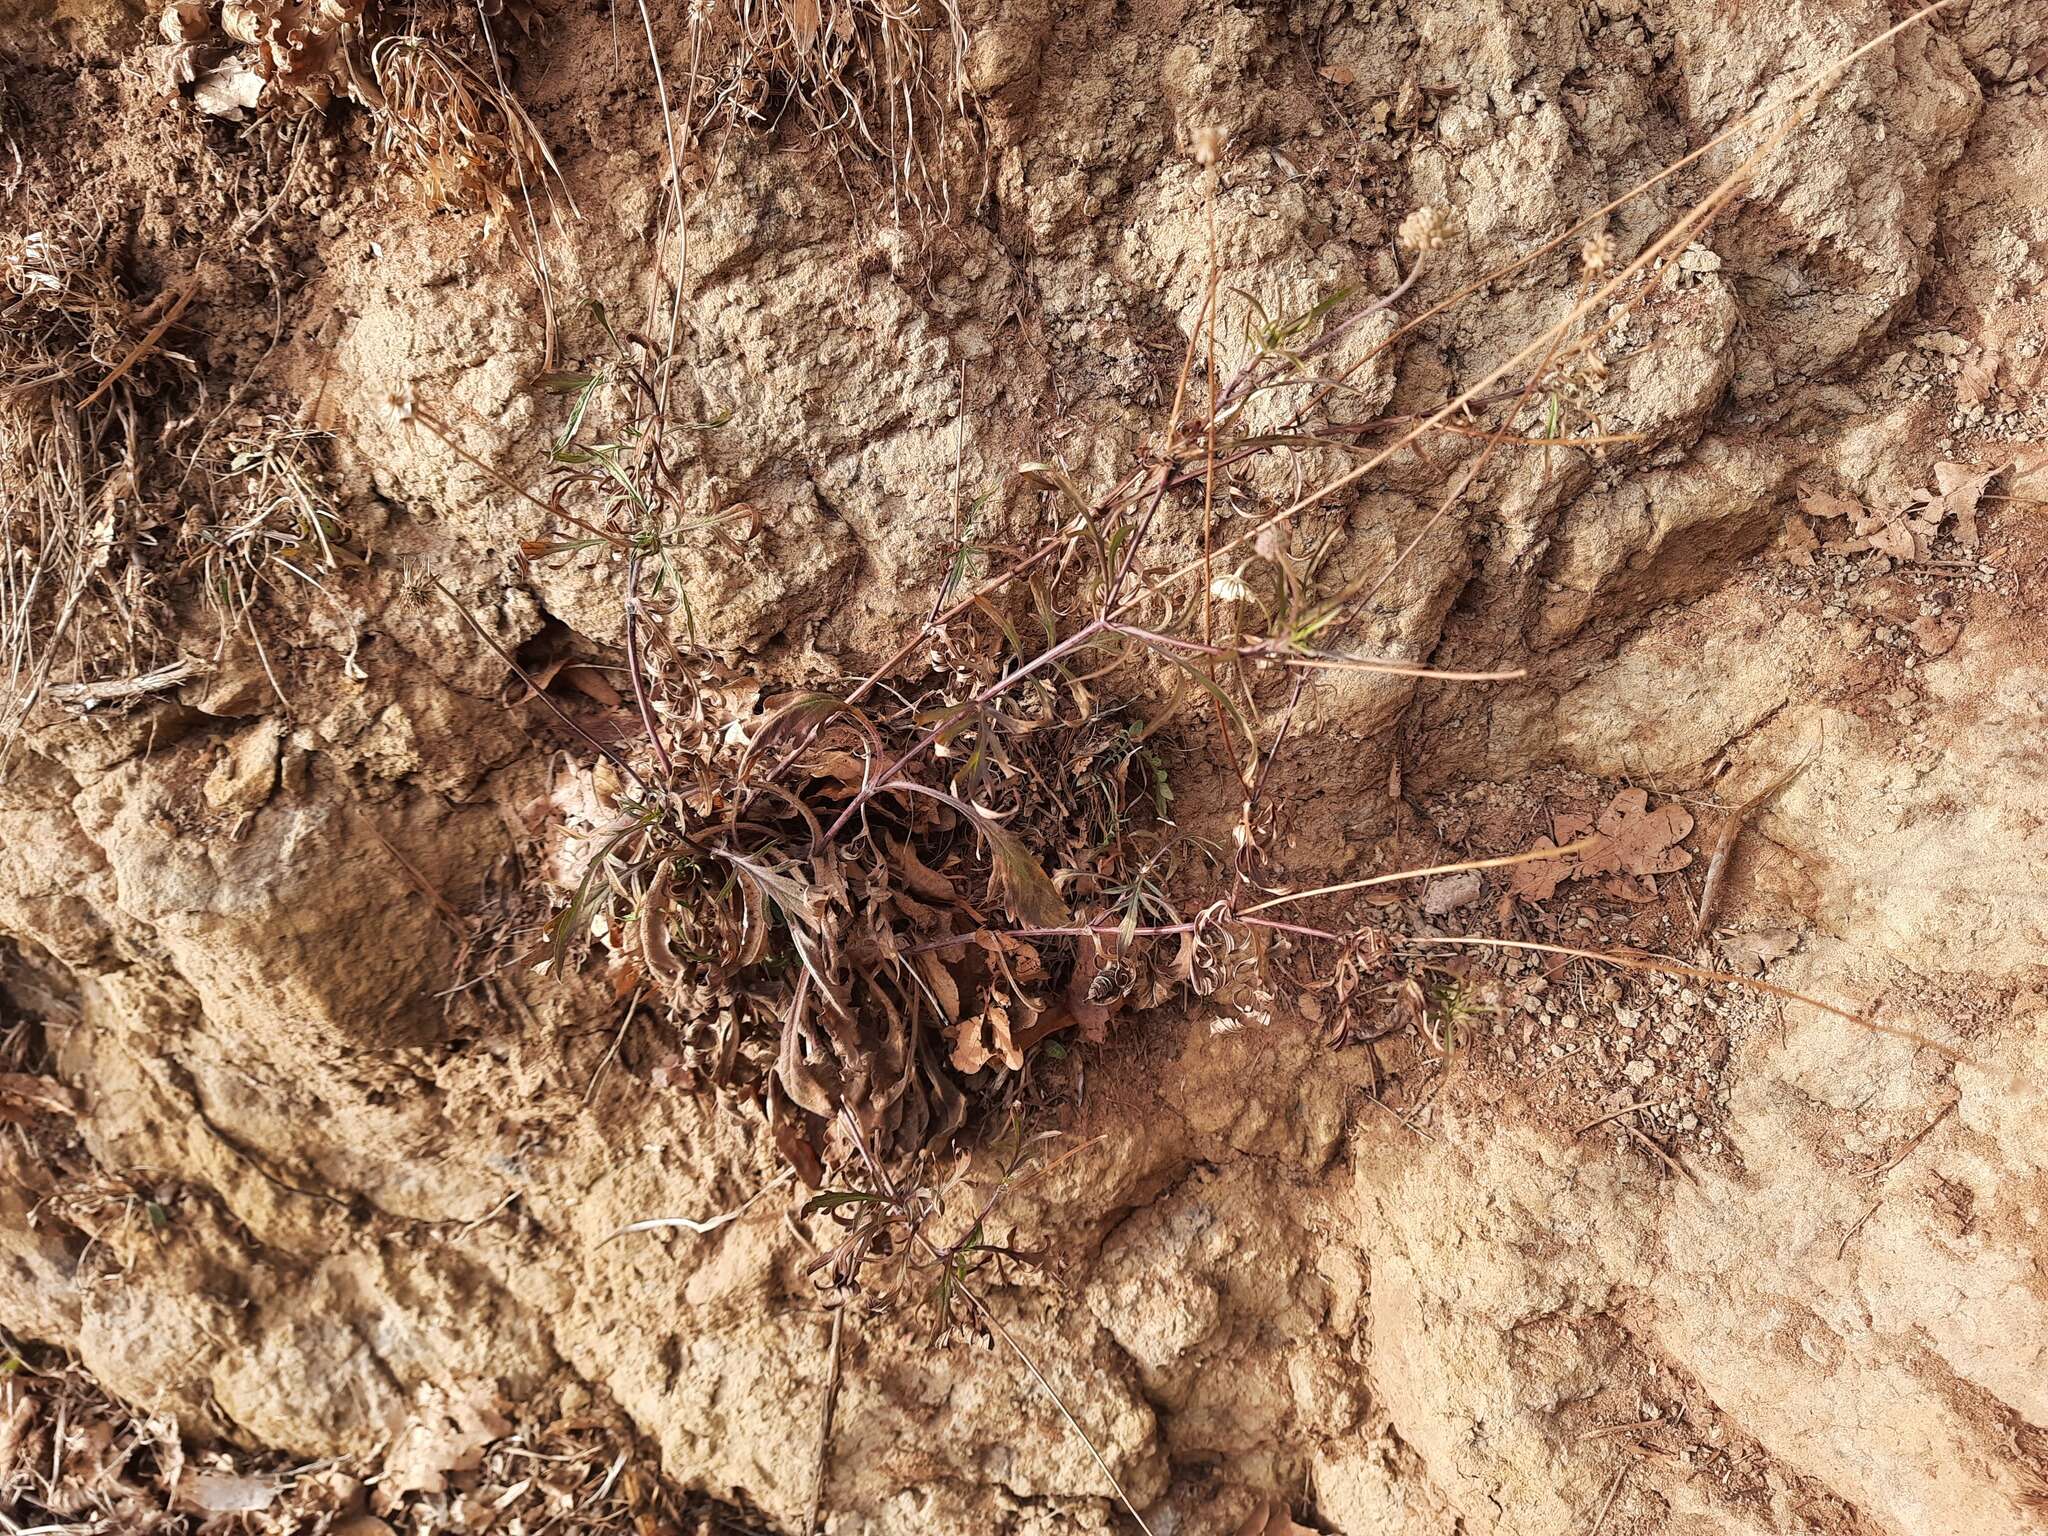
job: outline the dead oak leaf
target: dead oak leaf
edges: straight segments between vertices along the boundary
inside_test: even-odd
[[[1954,518],[1954,536],[1959,546],[1968,552],[1978,548],[1977,507],[1995,470],[1977,470],[1971,466],[1942,461],[1934,466],[1937,496],[1930,509],[1938,519]]]
[[[1864,508],[1858,501],[1802,485],[1798,490],[1797,497],[1801,511],[1809,517],[1823,521],[1838,519],[1854,520],[1864,515]]]
[[[1830,554],[1848,554],[1874,550],[1901,561],[1924,560],[1942,514],[1928,504],[1937,500],[1933,492],[1919,491],[1904,508],[1872,510],[1855,500],[1802,485],[1797,493],[1801,511],[1817,521],[1847,520],[1851,534],[1848,538],[1831,539],[1821,546]]]
[[[1994,391],[1998,360],[1996,356],[1980,353],[1963,365],[1957,379],[1957,395],[1964,403],[1970,405],[1982,405]]]
[[[449,1474],[478,1468],[488,1446],[511,1431],[511,1422],[500,1413],[492,1395],[480,1389],[458,1394],[430,1384],[391,1446],[380,1490],[394,1496],[410,1492],[444,1493]]]
[[[1669,802],[1651,811],[1646,790],[1631,787],[1618,793],[1601,814],[1595,826],[1605,844],[1588,850],[1579,859],[1585,873],[1624,873],[1641,877],[1680,870],[1692,863],[1692,854],[1677,844],[1693,830],[1694,818],[1680,806]]]
[[[1794,515],[1788,517],[1780,538],[1781,552],[1788,563],[1803,567],[1813,565],[1815,552],[1820,548],[1820,542],[1806,516]]]
[[[1535,860],[1514,867],[1508,878],[1508,890],[1512,895],[1531,902],[1547,900],[1554,895],[1559,884],[1572,877],[1577,872],[1571,858]],[[1560,845],[1548,836],[1538,838],[1530,851],[1555,849]]]
[[[1925,559],[1941,519],[1929,506],[1936,499],[1931,491],[1917,491],[1908,506],[1899,510],[1873,513],[1851,520],[1855,538],[1840,546],[1830,546],[1846,553],[1866,548],[1875,550],[1903,563]]]

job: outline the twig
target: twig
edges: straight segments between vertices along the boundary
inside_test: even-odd
[[[126,374],[154,349],[179,318],[197,291],[199,275],[196,271],[189,275],[166,312],[148,332],[74,409],[81,413],[96,403]]]
[[[1589,849],[1598,838],[1590,837],[1564,847],[1533,850],[1513,855],[1406,870],[1275,897],[1245,909],[1244,915],[1251,915],[1293,902],[1416,878],[1502,867],[1565,857]]]
[[[1950,1102],[1920,1131],[1911,1138],[1896,1156],[1882,1166],[1865,1175],[1872,1180],[1880,1179],[1904,1162],[1946,1119],[1956,1109],[1959,1099]]]
[[[833,1307],[830,1335],[828,1373],[821,1405],[815,1455],[813,1483],[803,1528],[805,1536],[817,1536],[826,1484],[835,1407],[841,1379],[841,1345],[844,1303]]]
[[[1646,1108],[1661,1107],[1665,1100],[1645,1100],[1627,1106],[1600,1117],[1578,1128],[1574,1136],[1582,1136],[1600,1126]]]
[[[523,683],[531,694],[567,728],[643,790],[648,787],[644,779],[627,760],[607,745],[599,741],[569,715],[525,670],[503,645],[498,642],[438,578],[429,578],[434,586],[473,631]]]
[[[636,708],[641,722],[665,779],[673,774],[673,765],[646,691],[641,666],[641,653],[638,641],[638,556],[637,551],[628,566],[625,632],[626,661]]]
[[[52,698],[82,712],[110,703],[133,700],[174,688],[193,678],[204,674],[205,668],[187,658],[132,678],[52,685],[46,690]]]
[[[793,1177],[794,1167],[785,1167],[781,1173],[733,1208],[716,1216],[701,1220],[684,1217],[651,1218],[627,1224],[610,1233],[598,1246],[602,1247],[624,1235],[660,1229],[683,1229],[698,1235],[705,1235],[734,1221],[760,1199]]]
[[[467,938],[470,931],[462,916],[445,898],[440,891],[384,834],[373,818],[365,816],[360,822],[382,849],[399,865],[418,891],[427,898],[458,938]]]
[[[1758,808],[1773,798],[1803,772],[1821,746],[1818,740],[1804,758],[1782,775],[1761,788],[1728,813],[1716,836],[1710,855],[1695,920],[1694,940],[1704,937],[1733,851],[1744,827]]]
[[[1594,1522],[1587,1536],[1599,1536],[1623,1483],[1632,1469],[1634,1463],[1624,1462],[1612,1481]]]
[[[1426,1141],[1435,1142],[1435,1138],[1420,1127],[1401,1115],[1376,1094],[1370,1094],[1367,1099],[1380,1108],[1406,1129]]]
[[[1600,1427],[1578,1436],[1578,1443],[1582,1444],[1605,1439],[1663,1425],[1664,1419],[1654,1417],[1631,1422]]]
[[[958,1292],[973,1305],[982,1318],[1020,1360],[1088,1451],[1109,1482],[1117,1497],[1145,1536],[1153,1536],[1151,1529],[1133,1503],[1104,1457],[1036,1363],[977,1293],[962,1281],[957,1286]]]
[[[603,1076],[622,1048],[624,1039],[644,993],[645,987],[644,981],[633,993],[622,1016],[620,1025],[611,1045],[595,1071],[586,1090],[583,1102],[586,1107],[591,1103]]]
[[[1883,1203],[1884,1195],[1880,1194],[1845,1233],[1838,1244],[1836,1257],[1839,1261],[1845,1256],[1847,1245],[1855,1237]]]
[[[1669,1170],[1685,1179],[1697,1188],[1702,1187],[1697,1177],[1685,1166],[1664,1150],[1659,1144],[1633,1125],[1623,1127],[1631,1137],[1661,1161]]]

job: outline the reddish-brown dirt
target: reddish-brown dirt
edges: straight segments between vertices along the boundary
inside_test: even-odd
[[[739,21],[801,27],[815,4],[482,5],[507,83],[550,153],[524,200],[423,178],[343,64],[324,108],[289,93],[199,0],[184,43],[124,0],[0,1],[0,358],[8,645],[48,621],[26,577],[61,536],[82,594],[36,688],[12,672],[0,793],[0,1516],[49,1530],[760,1531],[1041,1533],[1138,1528],[1040,1383],[1002,1344],[935,1347],[918,1307],[832,1317],[810,1260],[829,1241],[755,1113],[692,1090],[676,1022],[618,996],[598,965],[545,969],[545,818],[578,747],[508,684],[501,646],[598,711],[627,623],[620,572],[602,549],[534,559],[536,476],[567,407],[535,382],[608,355],[603,326],[667,326],[649,295],[680,293],[672,381],[691,511],[756,510],[675,556],[704,651],[768,688],[861,676],[924,624],[971,505],[976,537],[1019,537],[1040,507],[1018,466],[1055,462],[1100,492],[1154,451],[1210,275],[1205,129],[1227,136],[1212,198],[1227,351],[1255,304],[1276,315],[1400,281],[1402,220],[1433,207],[1451,228],[1411,293],[1342,342],[1349,420],[1430,412],[1568,315],[1581,290],[1577,240],[1394,334],[1902,20],[1883,0],[1731,8],[1704,0],[1403,0],[1318,6],[1029,0],[907,12],[962,92],[926,97],[896,170],[733,63]],[[1157,1533],[1981,1536],[2048,1530],[2048,896],[2048,637],[2039,621],[2048,490],[2048,3],[1965,0],[1874,48],[1784,126],[1724,211],[1616,297],[1599,362],[1555,407],[1612,445],[1503,450],[1447,518],[1431,519],[1476,442],[1435,433],[1304,519],[1338,585],[1392,569],[1342,637],[1360,650],[1522,677],[1478,685],[1329,671],[1302,690],[1265,789],[1275,879],[1300,888],[1569,841],[1634,796],[1678,832],[1552,884],[1507,868],[1366,888],[1313,910],[1414,944],[1348,1014],[1310,952],[1284,954],[1263,1020],[1184,994],[1032,1058],[1026,1112],[1071,1155],[1002,1206],[1003,1238],[1045,1257],[990,1282],[990,1302]],[[346,546],[313,582],[270,566],[228,607],[202,550],[238,475],[300,473]],[[1163,740],[1183,826],[1227,845],[1242,799],[1210,720],[1191,710]],[[1629,259],[1764,143],[1748,128],[1605,224]],[[101,380],[129,353],[75,481],[51,473],[50,357]],[[1248,466],[1219,510],[1235,532],[1353,460],[1321,448]],[[1780,990],[1453,942],[1458,937],[1650,955]],[[476,50],[476,15],[389,4],[371,37],[431,25]],[[1728,816],[1802,762],[1746,819],[1697,936],[1708,859]],[[1162,514],[1164,561],[1200,549],[1200,496]],[[738,1212],[712,1229],[617,1233],[628,1222]]]

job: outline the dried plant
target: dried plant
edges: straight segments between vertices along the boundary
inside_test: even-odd
[[[383,37],[370,49],[369,64],[376,86],[371,142],[380,158],[397,169],[430,203],[442,208],[481,215],[485,240],[496,239],[525,216],[533,197],[560,185],[560,171],[541,133],[515,96],[496,80],[429,35],[406,33]]]
[[[709,116],[739,123],[768,124],[791,109],[847,170],[846,156],[886,164],[894,203],[952,217],[954,192],[947,173],[978,138],[978,123],[964,77],[968,37],[956,0],[692,0],[693,37],[700,44],[715,35],[729,36],[735,45],[716,68]]]
[[[972,592],[935,601],[932,620],[875,674],[827,688],[776,690],[695,648],[669,552],[701,535],[742,539],[738,512],[694,516],[675,436],[706,424],[664,425],[665,377],[637,342],[603,371],[548,381],[575,397],[547,496],[524,492],[554,525],[525,546],[531,560],[605,553],[621,568],[627,601],[622,687],[588,687],[549,706],[591,757],[560,776],[547,809],[550,873],[566,897],[548,964],[561,968],[589,941],[625,992],[638,988],[663,1001],[681,1033],[684,1078],[762,1103],[778,1146],[810,1183],[859,1154],[893,1170],[960,1129],[973,1105],[997,1101],[1037,1043],[1069,1028],[1098,1039],[1117,1012],[1191,989],[1225,1028],[1272,1017],[1275,955],[1292,925],[1240,909],[1260,885],[1272,827],[1248,776],[1246,810],[1229,855],[1196,845],[1173,824],[1160,735],[1193,703],[1225,719],[1247,772],[1278,748],[1250,723],[1270,714],[1289,677],[1332,668],[1425,677],[1429,668],[1325,648],[1344,616],[1322,593],[1327,538],[1302,551],[1281,535],[1255,540],[1211,586],[1224,595],[1208,640],[1186,633],[1198,610],[1150,555],[1161,511],[1208,424],[1104,494],[1089,494],[1059,465],[1026,465],[1017,484],[1040,505],[1040,531],[1019,546],[981,549],[997,571]],[[1186,917],[1178,893],[1222,874],[1231,893]],[[591,402],[606,390],[624,399],[628,425],[598,433]],[[1288,358],[1269,346],[1245,361],[1239,376],[1266,383]],[[1320,315],[1283,329],[1306,356],[1318,352]],[[401,397],[395,413],[447,438],[433,414]]]
[[[1338,370],[1326,361],[1364,319],[1392,308],[1456,237],[1452,219],[1419,209],[1399,227],[1409,272],[1387,295],[1358,305],[1343,293],[1292,315],[1254,301],[1234,360],[1220,334],[1214,214],[1222,135],[1196,134],[1210,235],[1207,281],[1169,411],[1112,486],[1088,486],[1058,462],[1021,465],[1012,489],[1035,502],[1038,521],[1014,539],[960,552],[924,623],[864,677],[782,688],[694,645],[675,552],[749,537],[745,516],[694,504],[677,434],[703,430],[667,419],[675,351],[636,338],[606,370],[549,381],[576,400],[544,495],[500,478],[545,518],[524,552],[538,562],[600,552],[621,576],[623,654],[586,657],[572,696],[500,653],[565,734],[563,766],[535,816],[560,901],[547,970],[600,961],[617,993],[657,1000],[678,1034],[679,1080],[759,1107],[783,1160],[813,1186],[834,1179],[809,1208],[842,1228],[816,1267],[883,1304],[930,1284],[942,1335],[967,1308],[979,1330],[1002,1338],[1088,1436],[970,1283],[976,1273],[1030,1257],[990,1237],[986,1218],[1023,1163],[1006,1152],[994,1195],[957,1228],[935,1155],[977,1116],[1011,1103],[1033,1052],[1064,1030],[1099,1039],[1120,1012],[1186,996],[1221,1030],[1267,1023],[1284,1004],[1346,1041],[1412,1027],[1448,1075],[1497,1001],[1470,952],[1514,948],[1758,990],[1962,1058],[1942,1043],[1771,984],[1653,956],[1444,931],[1341,899],[1401,880],[1575,857],[1591,842],[1300,888],[1280,865],[1269,782],[1309,678],[1332,669],[1483,684],[1520,672],[1450,673],[1348,647],[1343,639],[1502,452],[1622,448],[1577,401],[1598,387],[1604,339],[1652,293],[1644,274],[1697,238],[1800,119],[1778,106],[1779,125],[1657,238],[1627,257],[1599,235],[1612,213],[1767,118],[1754,113],[1548,241],[1401,320]],[[1581,240],[1568,313],[1434,409],[1361,421],[1333,417],[1351,374],[1438,313]],[[845,132],[913,167],[914,112],[873,132],[862,27],[910,24],[856,5],[752,8],[741,3],[748,48],[718,103],[740,116],[767,110],[744,91],[748,61],[773,59],[822,132]],[[1341,580],[1329,564],[1336,510],[1394,458],[1433,436],[1466,449],[1434,511],[1387,562]],[[1174,823],[1165,769],[1193,719],[1207,713],[1236,782],[1239,810],[1223,848],[1200,845]],[[431,411],[403,392],[393,411],[471,457]],[[586,437],[592,400],[609,391],[629,425]],[[1823,87],[1923,11],[1815,77]]]
[[[250,416],[227,434],[209,477],[209,500],[189,510],[179,541],[186,571],[195,575],[204,598],[218,620],[221,647],[235,628],[247,633],[281,702],[290,705],[264,644],[256,607],[263,596],[283,597],[286,582],[328,603],[351,632],[355,623],[329,589],[329,580],[348,563],[357,562],[326,477],[326,433],[295,426],[273,417]]]
[[[526,679],[583,751],[540,812],[563,905],[547,965],[566,968],[589,946],[624,993],[638,989],[662,1002],[681,1035],[682,1078],[761,1105],[778,1148],[809,1182],[862,1161],[889,1223],[921,1222],[916,1159],[1004,1096],[1036,1045],[1069,1028],[1098,1038],[1117,1014],[1185,991],[1224,1029],[1268,1021],[1282,996],[1315,995],[1333,1037],[1358,1038],[1372,1015],[1406,1017],[1453,1063],[1484,993],[1465,965],[1430,959],[1431,948],[1520,942],[1402,931],[1383,920],[1298,921],[1289,909],[1423,874],[1572,857],[1579,845],[1296,890],[1276,866],[1267,780],[1309,676],[1332,669],[1483,683],[1519,673],[1445,673],[1336,642],[1501,451],[1606,446],[1590,428],[1563,436],[1545,393],[1562,376],[1645,291],[1636,279],[1723,209],[1773,138],[1628,261],[1596,239],[1582,252],[1570,314],[1433,412],[1355,423],[1329,417],[1347,374],[1324,369],[1336,343],[1401,298],[1453,234],[1451,220],[1420,210],[1401,225],[1410,273],[1383,298],[1358,304],[1343,294],[1291,316],[1255,306],[1233,360],[1219,338],[1215,257],[1172,407],[1151,445],[1114,487],[1092,491],[1059,464],[1024,465],[1014,484],[1039,504],[1039,526],[1015,543],[976,546],[990,574],[965,593],[959,561],[924,625],[867,677],[790,690],[735,670],[695,646],[670,555],[694,541],[745,542],[745,516],[692,505],[679,437],[707,426],[667,422],[670,357],[637,338],[604,370],[549,381],[576,399],[546,496],[520,490],[548,519],[525,553],[541,561],[601,550],[621,572],[626,613],[619,678],[558,700]],[[1385,567],[1340,583],[1326,569],[1332,536],[1304,532],[1333,500],[1429,433],[1474,445],[1433,515]],[[1243,798],[1227,850],[1200,847],[1172,822],[1163,764],[1189,704],[1213,715]],[[1277,505],[1251,469],[1278,454],[1324,476]],[[1468,286],[1365,349],[1371,356],[1445,305],[1538,258],[1538,251]],[[1200,555],[1166,559],[1163,530],[1199,521]],[[590,410],[605,390],[629,425],[597,434]],[[1609,206],[1549,241],[1552,250],[1605,226]],[[433,415],[404,397],[398,414],[449,437]]]
[[[155,650],[156,622],[142,550],[156,516],[144,479],[147,403],[178,370],[192,365],[170,342],[172,329],[193,292],[191,283],[141,304],[130,301],[99,230],[52,220],[0,238],[0,763],[52,677],[115,665],[139,666]]]

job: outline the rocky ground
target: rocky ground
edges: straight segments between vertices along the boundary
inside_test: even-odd
[[[711,423],[686,470],[707,512],[751,503],[750,533],[682,562],[706,645],[784,681],[859,673],[921,624],[952,556],[958,486],[1012,517],[1018,464],[1059,460],[1087,485],[1122,476],[1170,400],[1207,273],[1201,129],[1229,135],[1214,198],[1226,317],[1399,282],[1396,228],[1418,206],[1450,214],[1452,241],[1392,313],[1407,321],[1616,197],[1907,14],[1878,0],[1733,8],[1700,0],[1399,0],[1326,6],[1023,0],[963,12],[961,117],[912,177],[780,120],[718,122],[684,7],[651,2],[647,26],[687,138],[679,193],[639,11],[580,1],[497,15],[507,77],[553,155],[529,238],[520,206],[438,210],[344,94],[321,115],[200,103],[157,22],[112,0],[0,3],[0,182],[9,237],[81,229],[106,242],[146,328],[186,297],[145,361],[151,442],[206,473],[229,444],[308,433],[350,553],[319,584],[270,578],[238,623],[167,617],[168,652],[109,629],[64,660],[8,751],[0,823],[0,1327],[19,1350],[0,1408],[0,1509],[43,1510],[39,1469],[129,1453],[122,1502],[53,1510],[80,1529],[143,1529],[160,1494],[195,1528],[804,1531],[842,1533],[1136,1529],[1043,1390],[1003,1346],[934,1345],[915,1311],[832,1320],[808,1262],[826,1236],[751,1120],[678,1088],[664,1024],[591,977],[534,974],[546,904],[523,857],[561,753],[433,581],[525,659],[619,646],[625,610],[603,554],[524,560],[538,513],[512,491],[564,420],[535,379],[605,350],[591,307],[641,326],[654,273],[681,274],[681,416]],[[1018,1244],[1048,1251],[990,1298],[1160,1536],[1262,1532],[1922,1536],[2048,1530],[2048,909],[2047,540],[2048,4],[1969,0],[1873,49],[1766,155],[1739,199],[1648,277],[1585,401],[1616,449],[1516,449],[1416,551],[1361,626],[1383,650],[1522,679],[1478,686],[1333,674],[1305,692],[1272,785],[1280,863],[1303,885],[1565,841],[1602,816],[1674,808],[1639,863],[1531,883],[1519,869],[1388,889],[1401,914],[1448,932],[1651,952],[1834,1001],[1893,1034],[1761,991],[1519,952],[1474,952],[1459,979],[1493,999],[1449,1041],[1388,1003],[1384,1038],[1333,1042],[1323,993],[1289,992],[1264,1027],[1176,1001],[1068,1054],[1040,1116],[1078,1150],[1004,1207]],[[1571,310],[1574,241],[1406,333],[1355,376],[1357,414],[1430,410]],[[1334,522],[1342,574],[1383,566],[1425,523],[1471,446],[1450,436],[1368,480]],[[106,499],[105,575],[169,549],[198,493],[161,463]],[[1637,252],[1761,142],[1741,135],[1615,214],[1616,245]],[[1178,746],[1187,815],[1231,825],[1213,750]],[[1803,762],[1744,822],[1703,940],[1693,918],[1725,818]],[[60,691],[185,657],[190,676],[91,708]],[[714,1230],[614,1234],[631,1221],[745,1208]]]

